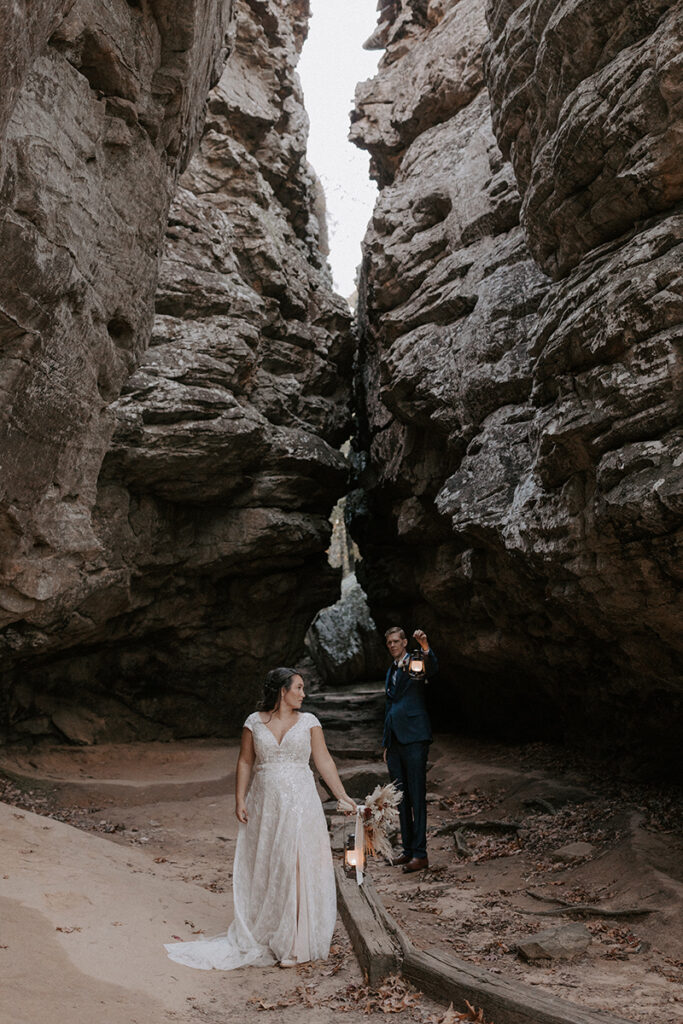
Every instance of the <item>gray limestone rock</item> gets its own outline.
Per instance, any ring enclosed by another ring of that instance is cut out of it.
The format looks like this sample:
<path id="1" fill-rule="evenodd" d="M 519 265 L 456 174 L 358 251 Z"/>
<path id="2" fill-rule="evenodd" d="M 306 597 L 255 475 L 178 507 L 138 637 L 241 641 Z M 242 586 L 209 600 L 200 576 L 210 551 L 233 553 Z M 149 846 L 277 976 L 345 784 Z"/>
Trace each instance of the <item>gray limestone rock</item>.
<path id="1" fill-rule="evenodd" d="M 340 776 L 346 792 L 355 800 L 360 801 L 371 794 L 377 785 L 383 785 L 389 782 L 388 771 L 383 763 L 376 764 L 372 763 L 362 763 L 339 771 Z"/>
<path id="2" fill-rule="evenodd" d="M 306 646 L 322 677 L 329 684 L 343 684 L 382 676 L 386 665 L 386 654 L 368 608 L 366 597 L 355 576 L 351 574 L 343 580 L 341 597 L 335 604 L 317 613 L 306 635 Z"/>
<path id="3" fill-rule="evenodd" d="M 5 37 L 16 79 L 5 94 L 0 154 L 0 295 L 1 468 L 0 535 L 3 556 L 0 624 L 55 624 L 87 589 L 86 579 L 100 546 L 91 522 L 98 475 L 114 424 L 110 406 L 149 340 L 159 255 L 171 196 L 200 132 L 206 94 L 226 56 L 229 0 L 195 0 L 187 5 L 165 0 L 152 9 L 115 0 L 96 5 L 78 0 L 74 3 L 41 4 L 23 24 L 8 9 L 9 34 Z M 13 636 L 18 642 L 23 626 L 15 625 Z M 14 650 L 12 636 L 2 653 Z"/>
<path id="4" fill-rule="evenodd" d="M 567 844 L 551 853 L 551 860 L 556 862 L 569 864 L 583 860 L 591 857 L 596 848 L 591 844 L 586 842 L 575 842 Z"/>
<path id="5" fill-rule="evenodd" d="M 0 119 L 0 243 L 3 253 L 0 280 L 1 481 L 0 518 L 1 573 L 0 626 L 13 625 L 0 642 L 4 666 L 19 646 L 24 629 L 52 630 L 87 592 L 87 578 L 100 546 L 91 522 L 98 474 L 114 426 L 110 405 L 149 339 L 158 261 L 171 196 L 200 131 L 206 94 L 226 55 L 230 4 L 227 0 L 196 0 L 186 5 L 167 0 L 152 10 L 114 0 L 96 5 L 80 1 L 35 5 L 29 20 L 16 17 L 17 5 L 3 3 L 3 59 L 13 68 Z M 35 634 L 32 650 L 42 645 Z"/>
<path id="6" fill-rule="evenodd" d="M 677 0 L 602 0 L 561 0 L 553 4 L 539 4 L 526 0 L 512 7 L 506 0 L 487 0 L 487 15 L 491 30 L 486 72 L 491 93 L 494 128 L 504 154 L 512 160 L 523 197 L 523 217 L 531 250 L 543 268 L 554 277 L 562 276 L 595 247 L 628 231 L 638 222 L 672 208 L 683 195 L 683 172 L 676 153 L 680 146 L 681 92 L 680 48 L 683 37 L 683 10 Z"/>
<path id="7" fill-rule="evenodd" d="M 79 695 L 106 718 L 105 738 L 234 733 L 253 706 L 266 669 L 295 662 L 311 618 L 338 594 L 339 575 L 326 564 L 330 510 L 347 485 L 347 464 L 337 449 L 349 433 L 350 310 L 334 293 L 320 247 L 320 187 L 306 159 L 307 122 L 295 67 L 307 28 L 307 5 L 209 0 L 139 6 L 116 0 L 99 5 L 77 0 L 67 17 L 50 26 L 16 100 L 5 145 L 6 269 L 14 284 L 0 299 L 1 374 L 7 443 L 1 453 L 6 501 L 0 505 L 0 533 L 5 555 L 0 583 L 0 679 L 6 694 L 8 730 L 34 712 L 12 698 L 20 683 L 66 704 Z"/>
<path id="8" fill-rule="evenodd" d="M 441 671 L 431 696 L 443 723 L 516 736 L 541 735 L 612 743 L 649 760 L 675 759 L 683 673 L 681 579 L 681 277 L 680 164 L 676 156 L 676 124 L 680 124 L 680 63 L 674 59 L 683 10 L 675 3 L 505 2 L 470 4 L 454 2 L 384 5 L 376 44 L 386 47 L 377 77 L 359 87 L 351 137 L 370 151 L 381 189 L 366 239 L 360 291 L 355 490 L 348 503 L 352 530 L 363 557 L 357 569 L 380 632 L 394 621 L 416 622 L 426 629 L 440 658 Z M 449 82 L 444 92 L 427 93 L 427 80 Z M 403 133 L 400 111 L 420 111 Z M 485 7 L 489 33 L 479 20 Z"/>
<path id="9" fill-rule="evenodd" d="M 527 961 L 546 960 L 571 959 L 582 954 L 588 947 L 592 940 L 591 934 L 584 924 L 572 923 L 541 931 L 530 936 L 521 937 L 508 943 L 513 948 Z"/>
<path id="10" fill-rule="evenodd" d="M 92 745 L 102 733 L 104 722 L 102 718 L 84 708 L 64 707 L 54 712 L 51 717 L 52 722 L 69 741 L 81 745 Z"/>

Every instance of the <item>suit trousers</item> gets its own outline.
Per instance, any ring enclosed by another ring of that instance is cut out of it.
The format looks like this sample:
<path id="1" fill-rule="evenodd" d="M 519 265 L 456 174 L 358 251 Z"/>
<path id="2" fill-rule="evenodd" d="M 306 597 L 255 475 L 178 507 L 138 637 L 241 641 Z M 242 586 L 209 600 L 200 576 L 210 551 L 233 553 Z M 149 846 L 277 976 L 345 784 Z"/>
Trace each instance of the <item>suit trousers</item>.
<path id="1" fill-rule="evenodd" d="M 400 828 L 404 854 L 414 858 L 423 858 L 427 857 L 426 844 L 426 768 L 430 741 L 419 741 L 407 743 L 400 743 L 392 731 L 387 752 L 387 766 L 391 778 L 403 792 L 403 798 L 399 807 Z"/>

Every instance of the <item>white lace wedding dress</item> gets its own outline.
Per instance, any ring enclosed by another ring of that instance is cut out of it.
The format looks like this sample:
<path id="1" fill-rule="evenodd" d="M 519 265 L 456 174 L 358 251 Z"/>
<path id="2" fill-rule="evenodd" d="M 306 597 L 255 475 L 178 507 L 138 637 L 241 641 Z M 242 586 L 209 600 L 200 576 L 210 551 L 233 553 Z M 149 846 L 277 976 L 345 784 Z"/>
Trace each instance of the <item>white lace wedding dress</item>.
<path id="1" fill-rule="evenodd" d="M 324 814 L 310 766 L 310 729 L 321 724 L 313 714 L 303 712 L 279 743 L 257 713 L 251 714 L 243 725 L 252 731 L 256 757 L 247 801 L 248 824 L 239 826 L 233 873 L 234 919 L 227 933 L 210 939 L 165 945 L 172 960 L 194 968 L 229 970 L 248 965 L 266 966 L 293 957 L 301 961 L 327 958 L 336 918 L 336 894 L 329 838 Z"/>

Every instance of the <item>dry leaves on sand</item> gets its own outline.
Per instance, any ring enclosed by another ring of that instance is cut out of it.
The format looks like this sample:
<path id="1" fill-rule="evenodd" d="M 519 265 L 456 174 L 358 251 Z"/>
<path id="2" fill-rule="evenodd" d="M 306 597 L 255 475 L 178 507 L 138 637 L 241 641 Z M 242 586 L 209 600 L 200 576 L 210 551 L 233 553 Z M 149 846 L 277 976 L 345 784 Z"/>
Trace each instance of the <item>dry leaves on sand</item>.
<path id="1" fill-rule="evenodd" d="M 467 1012 L 455 1011 L 452 1002 L 444 1016 L 430 1016 L 423 1021 L 423 1024 L 461 1024 L 461 1022 L 470 1022 L 470 1024 L 494 1024 L 494 1022 L 486 1019 L 482 1009 L 475 1009 L 466 999 Z"/>
<path id="2" fill-rule="evenodd" d="M 667 956 L 661 956 L 661 962 L 649 967 L 648 970 L 659 974 L 669 982 L 676 984 L 683 985 L 683 961 Z"/>
<path id="3" fill-rule="evenodd" d="M 298 990 L 304 986 L 299 986 L 295 991 L 274 1002 L 269 1001 L 261 997 L 256 996 L 247 1000 L 247 1005 L 254 1005 L 258 1010 L 269 1011 L 286 1008 L 287 1007 L 301 1002 L 301 996 Z"/>
<path id="4" fill-rule="evenodd" d="M 421 998 L 421 994 L 402 978 L 395 974 L 386 979 L 378 989 L 372 989 L 368 985 L 350 984 L 328 996 L 316 996 L 316 984 L 308 983 L 300 985 L 293 991 L 272 1002 L 261 997 L 253 997 L 247 1002 L 258 1009 L 268 1011 L 282 1009 L 296 1004 L 312 1007 L 326 1006 L 332 1010 L 342 1012 L 359 1011 L 367 1015 L 377 1011 L 387 1014 L 400 1013 L 416 1006 Z"/>
<path id="5" fill-rule="evenodd" d="M 334 994 L 325 1001 L 329 1007 L 343 1012 L 360 1009 L 366 1014 L 379 1011 L 386 1014 L 399 1013 L 417 1005 L 422 995 L 408 982 L 397 975 L 390 975 L 377 990 L 365 985 L 350 984 L 340 992 Z"/>

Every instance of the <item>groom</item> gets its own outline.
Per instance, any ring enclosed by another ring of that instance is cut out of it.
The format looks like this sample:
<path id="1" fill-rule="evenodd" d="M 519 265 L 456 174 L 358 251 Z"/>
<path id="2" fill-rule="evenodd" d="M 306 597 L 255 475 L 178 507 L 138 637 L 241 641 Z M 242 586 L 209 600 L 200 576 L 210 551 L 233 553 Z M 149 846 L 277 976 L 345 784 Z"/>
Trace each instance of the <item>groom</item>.
<path id="1" fill-rule="evenodd" d="M 417 679 L 409 675 L 408 668 L 407 639 L 403 628 L 394 626 L 386 631 L 385 636 L 387 647 L 393 660 L 387 672 L 385 685 L 386 705 L 383 740 L 384 758 L 391 778 L 404 793 L 399 809 L 403 854 L 393 863 L 403 865 L 403 872 L 413 872 L 428 867 L 426 844 L 426 770 L 428 750 L 432 737 L 431 728 L 425 702 L 425 678 Z M 438 670 L 438 662 L 424 632 L 418 628 L 413 634 L 425 655 L 425 675 L 428 679 Z"/>

